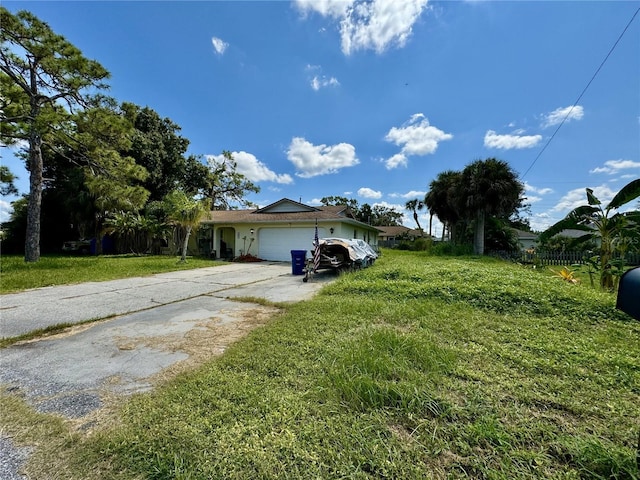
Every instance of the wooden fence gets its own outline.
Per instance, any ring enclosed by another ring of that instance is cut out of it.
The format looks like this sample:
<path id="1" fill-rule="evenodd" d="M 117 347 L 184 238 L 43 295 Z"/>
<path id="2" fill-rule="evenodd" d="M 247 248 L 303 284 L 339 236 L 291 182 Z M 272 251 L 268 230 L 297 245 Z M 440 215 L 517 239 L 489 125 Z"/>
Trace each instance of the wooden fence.
<path id="1" fill-rule="evenodd" d="M 585 264 L 589 258 L 595 255 L 590 253 L 571 251 L 536 251 L 532 253 L 524 251 L 507 252 L 503 251 L 499 252 L 491 252 L 490 255 L 499 257 L 522 263 L 544 265 L 542 266 L 553 265 L 564 265 Z M 640 265 L 640 253 L 627 253 L 625 256 L 625 264 L 631 266 L 636 266 Z"/>

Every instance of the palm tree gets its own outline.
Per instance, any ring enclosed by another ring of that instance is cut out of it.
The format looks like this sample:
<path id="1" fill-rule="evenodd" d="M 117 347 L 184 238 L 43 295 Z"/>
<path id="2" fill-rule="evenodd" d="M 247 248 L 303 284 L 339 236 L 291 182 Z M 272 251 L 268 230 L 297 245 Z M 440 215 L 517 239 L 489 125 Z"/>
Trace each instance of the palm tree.
<path id="1" fill-rule="evenodd" d="M 164 200 L 168 215 L 168 219 L 177 225 L 185 229 L 186 233 L 182 245 L 180 262 L 185 262 L 189 238 L 193 229 L 198 227 L 202 219 L 208 211 L 209 203 L 188 196 L 182 190 L 174 190 L 167 195 Z"/>
<path id="2" fill-rule="evenodd" d="M 489 158 L 485 160 L 477 160 L 465 167 L 461 174 L 459 188 L 455 193 L 455 200 L 460 215 L 470 220 L 474 220 L 474 253 L 478 255 L 484 255 L 485 220 L 487 215 L 496 216 L 509 216 L 521 206 L 524 187 L 514 170 L 504 161 L 493 158 Z"/>
<path id="3" fill-rule="evenodd" d="M 610 214 L 615 210 L 628 203 L 640 197 L 640 179 L 636 179 L 623 187 L 614 197 L 604 209 L 592 189 L 586 187 L 587 204 L 574 209 L 562 220 L 553 225 L 539 236 L 541 243 L 566 229 L 575 229 L 587 232 L 579 240 L 587 240 L 600 239 L 599 267 L 600 275 L 600 285 L 603 290 L 613 290 L 615 286 L 612 270 L 612 261 L 616 249 L 622 251 L 625 246 L 624 240 L 629 232 L 640 225 L 640 211 Z"/>
<path id="4" fill-rule="evenodd" d="M 461 173 L 457 171 L 449 170 L 437 174 L 439 175 L 429 185 L 430 190 L 425 196 L 424 202 L 431 214 L 437 216 L 439 220 L 443 223 L 445 228 L 448 228 L 453 240 L 454 233 L 455 229 L 453 228 L 459 220 L 459 215 L 454 205 L 451 201 L 455 192 L 459 187 Z M 443 238 L 444 236 L 444 228 L 443 230 Z"/>
<path id="5" fill-rule="evenodd" d="M 412 211 L 414 219 L 417 225 L 417 227 L 420 232 L 421 236 L 423 236 L 423 231 L 419 221 L 417 212 L 421 210 L 425 207 L 425 203 L 418 199 L 414 199 L 406 202 L 405 207 L 408 210 Z"/>

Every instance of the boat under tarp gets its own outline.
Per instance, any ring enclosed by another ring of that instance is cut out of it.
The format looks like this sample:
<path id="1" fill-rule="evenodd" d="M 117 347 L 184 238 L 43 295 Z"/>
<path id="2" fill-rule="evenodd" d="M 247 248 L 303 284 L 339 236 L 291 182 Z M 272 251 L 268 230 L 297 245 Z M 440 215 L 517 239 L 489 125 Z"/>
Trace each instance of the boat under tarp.
<path id="1" fill-rule="evenodd" d="M 316 269 L 314 264 L 315 250 L 314 251 L 312 257 L 307 259 L 307 263 L 305 267 L 305 275 L 303 279 L 306 282 L 311 274 L 318 270 L 325 269 L 347 270 L 367 267 L 373 264 L 378 255 L 375 251 L 368 243 L 363 240 L 355 239 L 333 238 L 321 238 L 315 248 L 319 248 L 320 252 L 320 262 Z"/>

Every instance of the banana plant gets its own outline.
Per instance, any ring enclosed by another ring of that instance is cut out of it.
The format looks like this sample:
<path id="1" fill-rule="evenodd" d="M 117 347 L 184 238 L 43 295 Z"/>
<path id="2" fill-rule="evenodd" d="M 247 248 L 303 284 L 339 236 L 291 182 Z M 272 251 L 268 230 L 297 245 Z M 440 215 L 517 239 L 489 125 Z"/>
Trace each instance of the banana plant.
<path id="1" fill-rule="evenodd" d="M 618 212 L 619 208 L 640 196 L 640 179 L 636 179 L 623 187 L 604 208 L 602 203 L 594 194 L 592 188 L 586 188 L 587 205 L 580 206 L 571 211 L 568 215 L 541 234 L 539 241 L 543 242 L 566 229 L 582 230 L 586 233 L 578 241 L 598 240 L 600 244 L 598 268 L 600 275 L 600 285 L 603 290 L 614 291 L 616 282 L 614 277 L 620 269 L 618 264 L 619 260 L 614 257 L 621 252 L 619 246 L 627 243 L 620 240 L 626 237 L 640 225 L 640 211 Z"/>

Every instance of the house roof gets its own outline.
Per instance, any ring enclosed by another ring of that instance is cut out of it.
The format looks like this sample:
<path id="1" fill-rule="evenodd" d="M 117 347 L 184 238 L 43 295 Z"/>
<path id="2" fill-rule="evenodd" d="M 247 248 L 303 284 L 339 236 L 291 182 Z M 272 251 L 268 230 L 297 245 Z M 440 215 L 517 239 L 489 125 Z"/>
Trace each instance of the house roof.
<path id="1" fill-rule="evenodd" d="M 262 208 L 255 210 L 255 213 L 266 213 L 285 212 L 283 211 L 292 212 L 309 212 L 318 211 L 319 208 L 303 204 L 287 198 L 284 198 Z"/>
<path id="2" fill-rule="evenodd" d="M 379 231 L 379 229 L 355 219 L 350 209 L 346 206 L 310 206 L 284 198 L 265 207 L 256 209 L 210 211 L 202 223 L 238 223 L 250 224 L 287 222 L 291 223 L 316 221 L 320 223 L 335 222 L 337 221 L 354 225 L 371 230 Z"/>
<path id="3" fill-rule="evenodd" d="M 398 236 L 410 233 L 411 229 L 405 226 L 379 226 L 378 228 L 382 233 L 382 235 L 387 236 Z"/>
<path id="4" fill-rule="evenodd" d="M 574 229 L 567 229 L 563 230 L 554 236 L 559 236 L 571 238 L 573 239 L 582 237 L 591 233 L 596 233 L 599 237 L 599 233 L 596 231 L 595 227 L 591 232 L 589 231 Z"/>
<path id="5" fill-rule="evenodd" d="M 533 232 L 530 232 L 517 229 L 513 228 L 515 229 L 511 229 L 517 234 L 519 240 L 537 240 L 538 236 L 539 235 Z"/>

